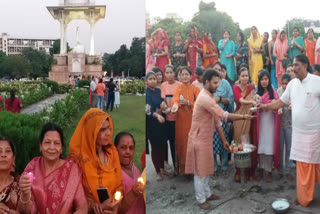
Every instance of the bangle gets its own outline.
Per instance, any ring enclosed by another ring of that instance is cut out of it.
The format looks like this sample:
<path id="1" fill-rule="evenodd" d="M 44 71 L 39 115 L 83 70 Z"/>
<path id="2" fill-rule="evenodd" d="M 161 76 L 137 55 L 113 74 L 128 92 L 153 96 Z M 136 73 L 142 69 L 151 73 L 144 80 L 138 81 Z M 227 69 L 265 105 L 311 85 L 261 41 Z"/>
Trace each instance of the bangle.
<path id="1" fill-rule="evenodd" d="M 20 202 L 24 204 L 28 203 L 30 201 L 31 197 L 31 192 L 29 195 L 29 199 L 27 201 L 23 201 L 22 198 L 22 194 L 20 194 Z"/>

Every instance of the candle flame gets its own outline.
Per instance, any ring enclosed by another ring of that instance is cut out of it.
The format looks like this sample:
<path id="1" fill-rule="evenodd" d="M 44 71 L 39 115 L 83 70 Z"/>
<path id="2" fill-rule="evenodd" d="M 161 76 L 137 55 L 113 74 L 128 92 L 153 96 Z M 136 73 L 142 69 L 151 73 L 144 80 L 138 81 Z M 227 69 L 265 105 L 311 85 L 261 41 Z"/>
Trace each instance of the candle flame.
<path id="1" fill-rule="evenodd" d="M 118 190 L 115 194 L 115 200 L 120 200 L 121 196 L 121 192 L 119 191 Z"/>
<path id="2" fill-rule="evenodd" d="M 138 183 L 139 182 L 143 184 L 144 184 L 144 181 L 142 177 L 139 177 L 138 179 Z"/>

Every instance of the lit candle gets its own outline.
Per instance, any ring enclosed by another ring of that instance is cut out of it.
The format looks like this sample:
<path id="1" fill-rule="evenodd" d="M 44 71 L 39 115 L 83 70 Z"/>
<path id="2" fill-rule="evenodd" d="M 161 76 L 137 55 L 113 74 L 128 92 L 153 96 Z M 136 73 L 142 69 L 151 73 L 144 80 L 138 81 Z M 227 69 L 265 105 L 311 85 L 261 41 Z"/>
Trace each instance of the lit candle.
<path id="1" fill-rule="evenodd" d="M 118 190 L 115 194 L 115 200 L 118 200 L 116 201 L 120 200 L 121 196 L 121 192 L 119 191 Z"/>
<path id="2" fill-rule="evenodd" d="M 142 177 L 139 177 L 138 179 L 138 183 L 139 182 L 142 184 L 144 184 L 144 181 Z"/>
<path id="3" fill-rule="evenodd" d="M 33 174 L 34 173 L 30 172 L 29 171 L 28 176 L 31 182 L 33 182 Z"/>

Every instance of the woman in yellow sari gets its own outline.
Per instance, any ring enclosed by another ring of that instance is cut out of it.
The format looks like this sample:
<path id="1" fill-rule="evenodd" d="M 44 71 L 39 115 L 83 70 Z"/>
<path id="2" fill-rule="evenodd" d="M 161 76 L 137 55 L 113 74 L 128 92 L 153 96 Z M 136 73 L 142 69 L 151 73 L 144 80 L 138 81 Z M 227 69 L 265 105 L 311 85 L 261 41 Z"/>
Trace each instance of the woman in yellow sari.
<path id="1" fill-rule="evenodd" d="M 251 34 L 248 40 L 249 50 L 249 70 L 251 79 L 254 83 L 256 86 L 258 83 L 258 73 L 263 67 L 263 61 L 262 56 L 263 50 L 261 47 L 262 42 L 262 38 L 260 34 L 255 26 L 254 25 L 251 29 Z"/>
<path id="2" fill-rule="evenodd" d="M 77 162 L 82 169 L 83 173 L 83 185 L 89 205 L 89 214 L 94 212 L 99 214 L 106 213 L 117 213 L 118 211 L 121 200 L 114 200 L 115 191 L 119 191 L 123 194 L 123 189 L 121 173 L 121 168 L 117 150 L 112 141 L 113 131 L 113 124 L 112 119 L 108 114 L 101 110 L 96 108 L 94 108 L 87 111 L 81 119 L 70 141 L 69 145 L 70 157 Z M 110 199 L 100 202 L 97 191 L 98 188 L 106 188 Z"/>

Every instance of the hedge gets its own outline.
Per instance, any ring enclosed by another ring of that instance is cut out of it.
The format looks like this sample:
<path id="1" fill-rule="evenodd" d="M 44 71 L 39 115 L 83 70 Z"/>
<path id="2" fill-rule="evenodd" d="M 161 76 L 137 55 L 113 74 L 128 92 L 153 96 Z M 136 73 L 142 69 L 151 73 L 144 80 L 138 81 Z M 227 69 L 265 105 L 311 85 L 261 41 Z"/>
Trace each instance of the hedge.
<path id="1" fill-rule="evenodd" d="M 120 92 L 122 95 L 127 93 L 134 94 L 138 93 L 143 94 L 145 93 L 145 81 L 141 80 L 136 80 L 134 81 L 128 81 L 122 82 L 120 88 Z"/>

